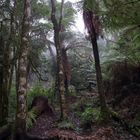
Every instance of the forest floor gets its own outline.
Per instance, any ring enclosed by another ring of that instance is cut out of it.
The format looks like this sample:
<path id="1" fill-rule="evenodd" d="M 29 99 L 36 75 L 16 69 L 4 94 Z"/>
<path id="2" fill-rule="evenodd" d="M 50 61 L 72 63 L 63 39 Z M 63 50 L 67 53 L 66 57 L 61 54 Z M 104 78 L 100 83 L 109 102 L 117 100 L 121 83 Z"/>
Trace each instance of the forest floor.
<path id="1" fill-rule="evenodd" d="M 136 137 L 133 135 L 120 124 L 118 122 L 112 121 L 106 125 L 102 126 L 98 124 L 92 124 L 92 125 L 91 129 L 85 129 L 82 131 L 80 131 L 80 120 L 78 116 L 77 117 L 75 116 L 73 111 L 70 111 L 69 114 L 69 118 L 73 124 L 75 124 L 76 125 L 72 128 L 68 129 L 67 128 L 65 129 L 59 127 L 58 117 L 55 117 L 59 115 L 55 115 L 53 116 L 48 114 L 47 113 L 47 112 L 39 116 L 31 129 L 29 129 L 28 133 L 35 136 L 46 140 L 48 137 L 48 139 L 58 137 L 59 139 L 66 140 L 140 140 L 140 138 Z M 76 99 L 72 97 L 73 98 L 69 98 L 69 102 L 73 103 L 73 104 L 78 102 L 79 99 L 78 98 Z M 121 113 L 126 112 L 126 111 L 129 106 L 127 104 L 127 108 L 120 109 Z M 93 98 L 97 98 L 96 94 L 92 99 L 93 101 Z M 127 115 L 126 118 L 130 117 L 127 112 L 128 117 Z M 89 97 L 90 99 L 92 98 L 90 97 Z M 78 126 L 79 124 L 79 128 Z"/>
<path id="2" fill-rule="evenodd" d="M 42 114 L 37 120 L 32 129 L 30 130 L 29 131 L 30 134 L 43 139 L 50 138 L 59 137 L 61 139 L 70 140 L 68 139 L 75 140 L 138 140 L 140 139 L 135 137 L 125 130 L 120 126 L 119 125 L 113 126 L 110 125 L 102 127 L 99 128 L 99 126 L 95 126 L 95 131 L 90 133 L 89 132 L 81 134 L 71 130 L 62 130 L 56 127 L 55 125 L 55 121 L 52 117 L 47 115 L 48 114 Z"/>

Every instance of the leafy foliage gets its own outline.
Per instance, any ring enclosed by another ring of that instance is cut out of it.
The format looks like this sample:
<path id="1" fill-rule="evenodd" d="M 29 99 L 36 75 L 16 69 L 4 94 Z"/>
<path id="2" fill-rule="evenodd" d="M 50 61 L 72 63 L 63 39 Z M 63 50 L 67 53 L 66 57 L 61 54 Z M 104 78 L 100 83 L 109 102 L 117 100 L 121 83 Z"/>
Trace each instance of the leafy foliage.
<path id="1" fill-rule="evenodd" d="M 81 117 L 83 121 L 83 122 L 88 123 L 86 122 L 90 123 L 88 122 L 92 123 L 97 122 L 99 120 L 100 116 L 100 109 L 98 108 L 94 108 L 88 107 L 90 108 L 86 108 L 84 112 L 82 113 Z"/>
<path id="2" fill-rule="evenodd" d="M 65 120 L 63 121 L 58 124 L 58 128 L 66 130 L 66 129 L 73 130 L 74 129 L 74 125 L 72 124 L 73 123 L 67 120 Z"/>
<path id="3" fill-rule="evenodd" d="M 82 46 L 79 50 L 79 48 L 72 48 L 74 49 L 70 51 L 72 52 L 68 54 L 69 56 L 70 61 L 72 68 L 72 73 L 71 84 L 75 86 L 75 88 L 77 91 L 80 90 L 90 90 L 88 89 L 89 83 L 89 82 L 93 81 L 92 82 L 96 81 L 95 78 L 95 74 L 94 65 L 92 60 L 92 56 L 91 49 L 90 47 L 86 47 L 86 45 L 84 49 Z"/>
<path id="4" fill-rule="evenodd" d="M 139 22 L 140 24 L 139 18 L 140 20 L 139 13 L 140 1 L 138 0 L 134 1 L 130 0 L 106 0 L 100 1 L 94 0 L 90 0 L 85 2 L 85 7 L 90 10 L 95 12 L 99 18 L 101 23 L 101 26 L 104 30 L 104 36 L 105 38 L 109 38 L 110 46 L 108 46 L 110 52 L 110 57 L 106 59 L 110 60 L 109 61 L 112 59 L 127 59 L 129 62 L 139 64 L 140 60 L 139 47 L 140 49 L 140 42 L 139 37 L 140 33 L 139 28 L 140 30 Z M 112 49 L 112 46 L 116 47 Z"/>
<path id="5" fill-rule="evenodd" d="M 26 128 L 28 129 L 32 127 L 34 122 L 36 121 L 37 114 L 35 109 L 33 108 L 32 110 L 28 111 L 26 121 Z"/>
<path id="6" fill-rule="evenodd" d="M 50 98 L 50 101 L 53 97 L 54 99 L 54 92 L 53 88 L 47 89 L 39 84 L 36 85 L 29 91 L 28 96 L 28 105 L 30 108 L 33 98 L 37 96 L 47 96 L 49 100 Z"/>

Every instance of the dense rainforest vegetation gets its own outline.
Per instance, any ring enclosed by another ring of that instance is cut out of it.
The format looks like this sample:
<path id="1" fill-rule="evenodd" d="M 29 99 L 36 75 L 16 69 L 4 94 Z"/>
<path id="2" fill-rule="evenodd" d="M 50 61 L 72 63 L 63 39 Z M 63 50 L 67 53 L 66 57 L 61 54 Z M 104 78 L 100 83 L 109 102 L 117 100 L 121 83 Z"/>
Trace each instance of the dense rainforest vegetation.
<path id="1" fill-rule="evenodd" d="M 140 140 L 140 0 L 0 0 L 0 140 Z M 85 26 L 85 30 L 82 32 L 82 22 Z M 81 16 L 83 20 L 78 21 Z"/>

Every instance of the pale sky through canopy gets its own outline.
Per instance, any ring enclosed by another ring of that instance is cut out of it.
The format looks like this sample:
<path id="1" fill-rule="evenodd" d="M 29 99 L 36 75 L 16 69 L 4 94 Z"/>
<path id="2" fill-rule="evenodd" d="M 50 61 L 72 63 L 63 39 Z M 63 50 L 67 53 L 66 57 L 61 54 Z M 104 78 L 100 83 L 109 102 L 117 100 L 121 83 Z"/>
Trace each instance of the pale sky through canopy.
<path id="1" fill-rule="evenodd" d="M 75 26 L 77 27 L 73 28 L 73 29 L 77 31 L 81 31 L 79 32 L 84 33 L 85 32 L 85 28 L 82 15 L 82 12 L 78 12 L 75 19 L 76 25 Z M 73 3 L 79 2 L 81 0 L 64 0 L 66 1 L 64 2 L 69 1 Z M 57 1 L 61 2 L 61 0 L 57 0 Z"/>

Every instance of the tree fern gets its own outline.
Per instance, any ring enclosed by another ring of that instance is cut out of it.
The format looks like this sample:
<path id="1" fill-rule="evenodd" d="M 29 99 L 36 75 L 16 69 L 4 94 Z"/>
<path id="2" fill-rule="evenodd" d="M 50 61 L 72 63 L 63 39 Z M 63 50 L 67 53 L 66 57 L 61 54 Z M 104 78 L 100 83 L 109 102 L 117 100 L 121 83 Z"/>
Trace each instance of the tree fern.
<path id="1" fill-rule="evenodd" d="M 28 111 L 26 121 L 26 128 L 28 129 L 32 127 L 34 122 L 36 122 L 37 113 L 34 107 L 32 110 Z"/>

